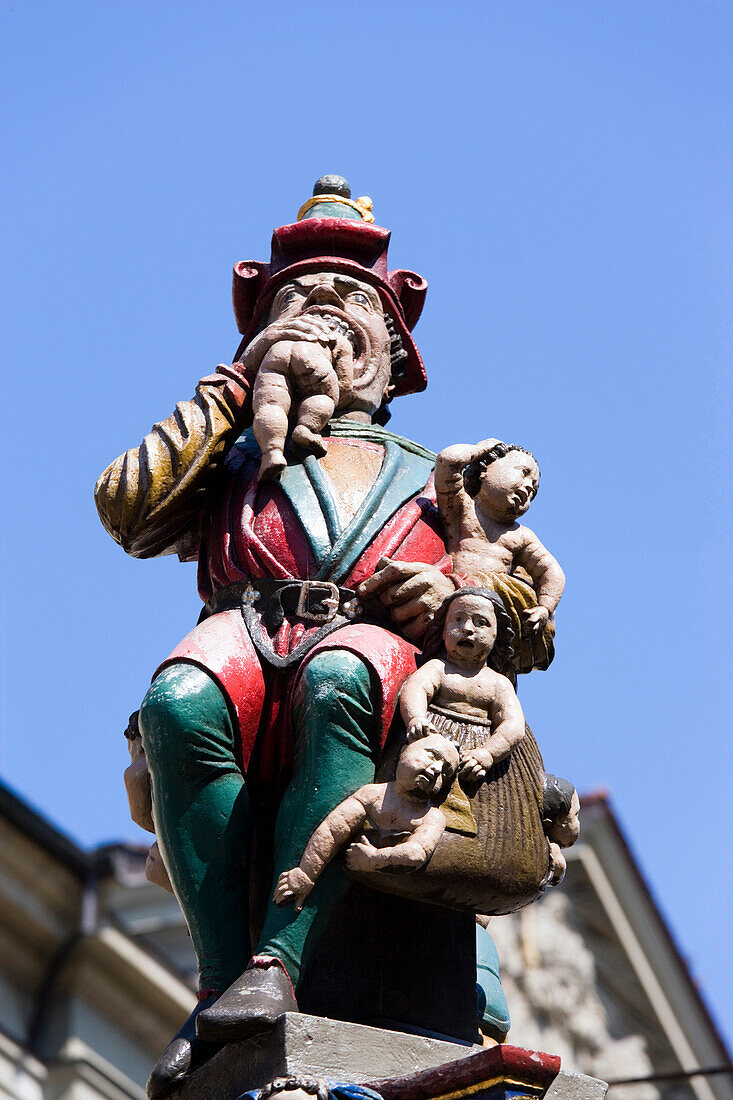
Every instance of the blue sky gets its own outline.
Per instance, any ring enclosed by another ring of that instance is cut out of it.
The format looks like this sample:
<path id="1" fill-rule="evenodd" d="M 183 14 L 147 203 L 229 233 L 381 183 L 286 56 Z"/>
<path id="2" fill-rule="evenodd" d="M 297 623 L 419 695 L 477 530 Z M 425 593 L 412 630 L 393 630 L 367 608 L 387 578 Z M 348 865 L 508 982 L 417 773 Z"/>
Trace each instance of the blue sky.
<path id="1" fill-rule="evenodd" d="M 416 336 L 431 378 L 427 393 L 396 402 L 391 427 L 434 448 L 493 435 L 532 447 L 543 466 L 542 486 L 527 519 L 564 566 L 569 582 L 558 615 L 557 659 L 551 669 L 522 681 L 521 697 L 550 769 L 571 777 L 582 791 L 606 787 L 647 878 L 718 1021 L 733 1031 L 730 857 L 730 507 L 731 211 L 731 4 L 707 2 L 415 2 L 207 3 L 2 3 L 0 71 L 4 274 L 1 300 L 6 369 L 3 451 L 2 725 L 1 777 L 84 844 L 140 836 L 128 820 L 120 775 L 127 756 L 122 731 L 157 664 L 196 621 L 195 569 L 168 558 L 142 563 L 125 557 L 100 528 L 90 495 L 97 474 L 237 348 L 229 288 L 235 260 L 268 258 L 271 228 L 292 220 L 320 173 L 340 172 L 373 198 L 377 222 L 392 228 L 391 264 L 422 271 L 431 285 Z"/>

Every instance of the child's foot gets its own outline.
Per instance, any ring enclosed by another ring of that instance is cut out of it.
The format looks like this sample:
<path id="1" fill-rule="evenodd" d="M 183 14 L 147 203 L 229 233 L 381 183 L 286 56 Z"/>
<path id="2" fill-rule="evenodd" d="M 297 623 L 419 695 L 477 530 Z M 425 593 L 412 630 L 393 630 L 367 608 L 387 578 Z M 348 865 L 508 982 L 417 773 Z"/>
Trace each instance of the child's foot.
<path id="1" fill-rule="evenodd" d="M 264 453 L 261 460 L 258 477 L 260 481 L 278 478 L 287 465 L 283 452 L 275 450 Z"/>
<path id="2" fill-rule="evenodd" d="M 292 440 L 294 444 L 317 455 L 322 458 L 327 452 L 327 445 L 322 436 L 303 425 L 299 424 L 293 429 L 292 436 Z"/>

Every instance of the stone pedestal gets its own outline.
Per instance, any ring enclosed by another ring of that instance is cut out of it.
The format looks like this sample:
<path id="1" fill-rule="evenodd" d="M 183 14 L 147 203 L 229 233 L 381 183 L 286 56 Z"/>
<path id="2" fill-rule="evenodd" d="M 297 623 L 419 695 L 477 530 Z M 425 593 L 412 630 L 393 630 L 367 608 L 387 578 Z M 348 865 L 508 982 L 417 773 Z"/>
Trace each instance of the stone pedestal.
<path id="1" fill-rule="evenodd" d="M 259 1088 L 278 1077 L 306 1074 L 322 1078 L 331 1083 L 364 1084 L 374 1089 L 386 1100 L 443 1100 L 465 1096 L 480 1100 L 605 1100 L 606 1083 L 583 1075 L 564 1073 L 557 1057 L 506 1045 L 484 1048 L 296 1013 L 282 1015 L 274 1031 L 249 1040 L 227 1045 L 174 1094 L 174 1100 L 235 1100 L 247 1091 Z"/>
<path id="2" fill-rule="evenodd" d="M 296 1013 L 287 1013 L 281 1017 L 273 1031 L 249 1040 L 229 1044 L 197 1072 L 175 1095 L 175 1100 L 236 1100 L 244 1092 L 264 1085 L 276 1077 L 304 1073 L 340 1082 L 366 1084 L 378 1078 L 399 1077 L 457 1060 L 482 1048 Z"/>

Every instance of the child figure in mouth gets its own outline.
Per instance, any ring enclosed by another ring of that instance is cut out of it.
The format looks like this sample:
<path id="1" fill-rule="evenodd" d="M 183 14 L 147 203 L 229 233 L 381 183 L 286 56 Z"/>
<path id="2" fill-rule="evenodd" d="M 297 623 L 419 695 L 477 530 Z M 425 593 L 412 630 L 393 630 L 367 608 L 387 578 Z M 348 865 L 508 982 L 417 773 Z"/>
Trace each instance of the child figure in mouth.
<path id="1" fill-rule="evenodd" d="M 485 779 L 490 769 L 509 755 L 525 736 L 525 717 L 511 681 L 498 670 L 505 666 L 510 656 L 514 633 L 501 598 L 494 591 L 466 586 L 446 599 L 426 634 L 423 653 L 430 659 L 408 678 L 401 690 L 399 704 L 409 741 L 435 731 L 456 741 L 461 749 L 460 778 L 473 784 Z"/>
<path id="2" fill-rule="evenodd" d="M 523 448 L 493 439 L 487 439 L 473 446 L 459 444 L 443 450 L 437 458 L 435 480 L 439 511 L 447 531 L 449 551 L 455 572 L 471 583 L 493 589 L 501 595 L 514 624 L 515 634 L 523 636 L 524 644 L 517 638 L 513 667 L 514 672 L 526 672 L 535 667 L 546 668 L 552 659 L 553 616 L 564 590 L 565 576 L 559 564 L 531 530 L 518 522 L 528 509 L 538 490 L 540 471 L 534 456 Z"/>
<path id="3" fill-rule="evenodd" d="M 432 734 L 406 744 L 400 753 L 393 781 L 368 784 L 360 788 L 331 812 L 311 836 L 298 867 L 280 874 L 273 899 L 279 906 L 293 902 L 296 912 L 301 910 L 318 877 L 340 849 L 346 845 L 345 862 L 347 869 L 355 871 L 386 870 L 415 870 L 427 865 L 444 831 L 447 819 L 435 803 L 445 795 L 459 766 L 458 748 L 444 737 Z"/>
<path id="4" fill-rule="evenodd" d="M 284 451 L 293 399 L 297 400 L 297 419 L 291 437 L 295 444 L 320 456 L 326 455 L 327 447 L 321 434 L 332 416 L 339 398 L 340 387 L 347 391 L 353 380 L 353 347 L 350 339 L 353 335 L 344 321 L 334 316 L 327 319 L 333 335 L 332 343 L 281 341 L 274 344 L 265 355 L 255 377 L 252 396 L 254 417 L 253 432 L 262 452 L 259 479 L 278 477 L 286 465 Z"/>

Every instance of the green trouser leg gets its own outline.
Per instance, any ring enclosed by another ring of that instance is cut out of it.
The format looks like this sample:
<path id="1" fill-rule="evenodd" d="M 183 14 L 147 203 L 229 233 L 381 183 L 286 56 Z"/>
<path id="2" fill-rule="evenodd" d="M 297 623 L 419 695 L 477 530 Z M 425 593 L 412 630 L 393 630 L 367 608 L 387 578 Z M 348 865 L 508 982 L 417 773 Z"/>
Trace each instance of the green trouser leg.
<path id="1" fill-rule="evenodd" d="M 251 838 L 249 803 L 241 769 L 235 758 L 235 731 L 225 698 L 214 680 L 201 670 L 184 662 L 167 667 L 154 681 L 140 708 L 139 723 L 152 781 L 155 824 L 160 849 L 189 928 L 199 964 L 201 988 L 224 990 L 245 968 L 250 956 L 246 859 Z"/>
<path id="2" fill-rule="evenodd" d="M 479 1027 L 498 1042 L 504 1042 L 511 1023 L 506 999 L 501 982 L 498 952 L 488 931 L 477 922 L 476 927 L 477 982 Z"/>
<path id="3" fill-rule="evenodd" d="M 300 679 L 293 703 L 293 726 L 295 737 L 295 772 L 282 801 L 276 822 L 274 887 L 280 872 L 297 866 L 311 834 L 331 810 L 354 791 L 375 778 L 375 719 L 369 668 L 349 651 L 323 651 L 310 660 Z M 325 868 L 299 915 L 292 906 L 278 907 L 270 901 L 257 954 L 275 956 L 282 961 L 295 987 L 321 932 L 350 883 L 338 857 Z"/>

